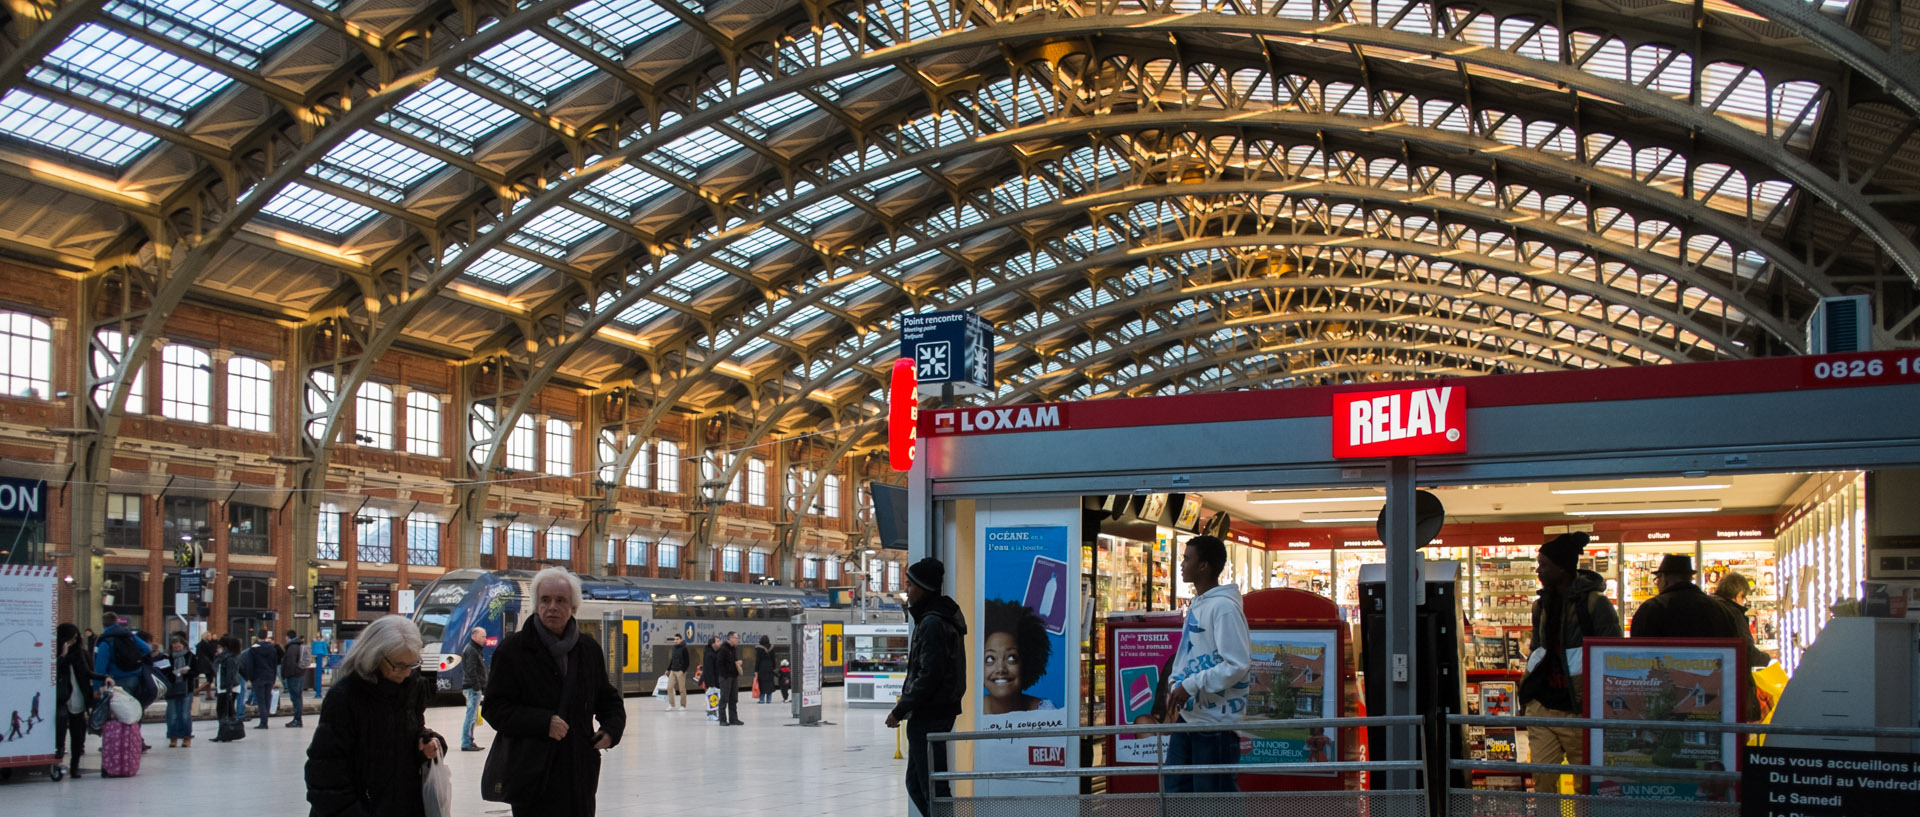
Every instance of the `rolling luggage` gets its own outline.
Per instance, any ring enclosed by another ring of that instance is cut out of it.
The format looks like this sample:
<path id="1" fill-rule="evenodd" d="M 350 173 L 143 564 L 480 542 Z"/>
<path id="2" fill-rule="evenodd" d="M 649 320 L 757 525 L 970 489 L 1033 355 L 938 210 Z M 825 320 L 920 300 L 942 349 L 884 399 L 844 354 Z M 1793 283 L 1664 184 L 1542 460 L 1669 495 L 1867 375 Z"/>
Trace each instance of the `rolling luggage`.
<path id="1" fill-rule="evenodd" d="M 107 777 L 132 777 L 138 773 L 142 754 L 142 739 L 139 725 L 127 723 L 117 720 L 111 720 L 104 725 L 100 751 L 102 766 L 102 776 Z"/>

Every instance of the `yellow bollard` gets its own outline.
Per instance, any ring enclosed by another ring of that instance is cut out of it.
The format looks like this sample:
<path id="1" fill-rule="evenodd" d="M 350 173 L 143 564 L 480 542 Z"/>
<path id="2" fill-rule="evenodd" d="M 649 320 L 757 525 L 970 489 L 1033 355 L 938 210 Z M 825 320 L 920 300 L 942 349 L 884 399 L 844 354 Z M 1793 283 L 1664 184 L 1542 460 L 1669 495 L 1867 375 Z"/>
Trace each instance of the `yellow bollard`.
<path id="1" fill-rule="evenodd" d="M 901 750 L 901 731 L 897 727 L 894 729 L 896 736 L 896 751 L 894 759 L 902 759 L 903 757 Z"/>

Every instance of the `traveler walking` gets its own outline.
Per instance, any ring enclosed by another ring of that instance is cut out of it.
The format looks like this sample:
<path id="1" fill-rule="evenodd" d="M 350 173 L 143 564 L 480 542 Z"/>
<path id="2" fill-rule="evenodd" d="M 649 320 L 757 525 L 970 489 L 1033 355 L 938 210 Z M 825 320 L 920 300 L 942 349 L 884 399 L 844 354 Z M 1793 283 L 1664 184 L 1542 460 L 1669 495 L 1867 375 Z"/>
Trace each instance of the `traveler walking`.
<path id="1" fill-rule="evenodd" d="M 258 712 L 259 721 L 256 729 L 268 729 L 268 716 L 273 713 L 273 688 L 283 656 L 283 651 L 274 643 L 270 632 L 263 630 L 258 634 L 256 642 L 246 652 L 242 660 L 245 677 L 251 686 L 251 693 Z"/>
<path id="2" fill-rule="evenodd" d="M 686 707 L 687 683 L 687 672 L 690 667 L 689 650 L 681 635 L 670 636 L 672 648 L 667 670 L 669 681 L 667 697 L 667 709 L 674 710 L 676 697 L 678 702 L 677 709 L 684 711 Z"/>
<path id="3" fill-rule="evenodd" d="M 593 815 L 601 765 L 599 752 L 618 743 L 626 721 L 623 698 L 608 680 L 604 649 L 592 636 L 582 633 L 574 617 L 582 592 L 579 578 L 565 569 L 549 567 L 537 573 L 529 584 L 536 598 L 536 614 L 518 631 L 509 635 L 497 646 L 483 705 L 484 716 L 497 733 L 492 752 L 508 752 L 502 778 L 490 780 L 483 774 L 483 789 L 486 797 L 510 803 L 514 815 Z"/>
<path id="4" fill-rule="evenodd" d="M 470 631 L 468 640 L 461 653 L 462 689 L 467 706 L 463 723 L 461 751 L 479 751 L 486 748 L 476 744 L 473 733 L 480 715 L 480 706 L 488 678 L 484 649 L 487 634 L 483 627 L 475 627 Z"/>
<path id="5" fill-rule="evenodd" d="M 88 649 L 78 628 L 73 623 L 62 623 L 56 629 L 56 694 L 55 737 L 56 759 L 63 757 L 69 762 L 69 776 L 81 777 L 80 762 L 88 729 L 88 718 L 96 701 L 94 683 L 99 682 L 112 686 L 111 678 L 93 671 L 93 653 Z"/>
<path id="6" fill-rule="evenodd" d="M 771 703 L 776 683 L 776 662 L 772 643 L 770 637 L 761 635 L 756 653 L 756 671 L 755 684 L 760 693 L 759 704 Z"/>
<path id="7" fill-rule="evenodd" d="M 291 718 L 284 726 L 295 728 L 303 727 L 303 694 L 307 677 L 312 672 L 313 662 L 307 644 L 295 630 L 288 629 L 285 634 L 287 640 L 280 664 L 280 677 L 283 688 L 291 700 Z"/>
<path id="8" fill-rule="evenodd" d="M 1582 642 L 1589 637 L 1622 637 L 1619 615 L 1605 595 L 1605 580 L 1599 573 L 1578 568 L 1578 560 L 1590 538 L 1584 531 L 1562 534 L 1539 548 L 1536 575 L 1542 586 L 1532 608 L 1532 630 L 1529 669 L 1518 691 L 1525 717 L 1570 718 L 1583 717 L 1579 659 Z M 1579 728 L 1542 727 L 1529 729 L 1530 763 L 1583 765 L 1585 731 Z M 1562 774 L 1539 773 L 1534 776 L 1535 792 L 1559 794 Z M 1576 791 L 1584 790 L 1584 777 L 1576 785 Z"/>
<path id="9" fill-rule="evenodd" d="M 888 728 L 897 728 L 901 721 L 907 722 L 908 759 L 905 782 L 910 800 L 923 817 L 931 815 L 930 796 L 950 797 L 950 785 L 944 780 L 929 787 L 930 774 L 948 771 L 947 744 L 930 745 L 926 735 L 952 731 L 966 691 L 965 652 L 966 621 L 956 602 L 942 593 L 945 570 L 943 562 L 929 556 L 915 563 L 906 570 L 908 611 L 913 623 L 902 693 L 885 721 Z"/>
<path id="10" fill-rule="evenodd" d="M 446 740 L 424 726 L 424 710 L 432 689 L 417 673 L 423 641 L 415 625 L 404 616 L 388 615 L 369 624 L 343 659 L 341 677 L 332 693 L 323 700 L 316 729 L 306 755 L 305 780 L 312 815 L 419 815 L 423 813 L 423 763 L 445 756 Z"/>
<path id="11" fill-rule="evenodd" d="M 729 632 L 720 646 L 715 661 L 717 674 L 715 679 L 719 689 L 718 723 L 722 726 L 732 726 L 745 725 L 738 717 L 738 683 L 743 667 L 738 651 L 738 632 Z"/>
<path id="12" fill-rule="evenodd" d="M 1187 540 L 1180 564 L 1182 575 L 1194 585 L 1195 597 L 1189 606 L 1169 682 L 1167 709 L 1182 722 L 1222 725 L 1222 731 L 1174 733 L 1168 741 L 1167 765 L 1219 765 L 1239 762 L 1239 739 L 1231 725 L 1243 719 L 1249 689 L 1246 681 L 1250 667 L 1250 635 L 1238 587 L 1217 582 L 1226 562 L 1225 544 L 1216 537 L 1204 535 Z M 1234 774 L 1166 775 L 1163 789 L 1169 793 L 1238 791 Z"/>

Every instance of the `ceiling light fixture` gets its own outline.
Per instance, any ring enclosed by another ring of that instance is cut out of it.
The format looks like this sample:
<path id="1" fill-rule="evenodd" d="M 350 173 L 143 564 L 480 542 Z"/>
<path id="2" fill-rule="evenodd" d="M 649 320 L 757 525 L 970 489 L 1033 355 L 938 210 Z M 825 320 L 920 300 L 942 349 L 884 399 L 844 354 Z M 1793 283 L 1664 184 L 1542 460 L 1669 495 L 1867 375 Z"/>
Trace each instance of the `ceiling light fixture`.
<path id="1" fill-rule="evenodd" d="M 1721 505 L 1697 505 L 1681 504 L 1664 506 L 1658 505 L 1616 506 L 1599 505 L 1585 506 L 1570 506 L 1563 512 L 1570 516 L 1613 516 L 1712 513 L 1722 511 Z"/>
<path id="2" fill-rule="evenodd" d="M 1667 492 L 1726 489 L 1733 486 L 1726 483 L 1706 483 L 1702 484 L 1682 484 L 1589 488 L 1552 488 L 1550 493 L 1557 495 L 1617 494 L 1651 492 Z"/>
<path id="3" fill-rule="evenodd" d="M 1384 502 L 1386 496 L 1380 492 L 1369 491 L 1360 493 L 1262 492 L 1249 492 L 1248 499 L 1249 504 L 1325 504 L 1345 502 Z"/>
<path id="4" fill-rule="evenodd" d="M 1328 511 L 1320 512 L 1310 511 L 1302 514 L 1300 521 L 1304 523 L 1372 523 L 1377 521 L 1378 517 L 1372 514 L 1358 515 L 1351 511 Z"/>

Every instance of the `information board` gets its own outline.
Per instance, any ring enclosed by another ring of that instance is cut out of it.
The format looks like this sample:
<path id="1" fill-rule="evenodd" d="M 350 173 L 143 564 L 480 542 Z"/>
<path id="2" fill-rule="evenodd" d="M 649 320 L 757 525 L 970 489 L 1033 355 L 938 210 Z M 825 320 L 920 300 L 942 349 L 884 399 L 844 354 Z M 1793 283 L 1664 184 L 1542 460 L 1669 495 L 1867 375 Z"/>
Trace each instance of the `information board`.
<path id="1" fill-rule="evenodd" d="M 1742 773 L 1742 817 L 1847 817 L 1911 813 L 1915 796 L 1920 796 L 1920 755 L 1826 749 L 1806 749 L 1745 746 Z"/>
<path id="2" fill-rule="evenodd" d="M 5 738 L 0 744 L 0 766 L 26 765 L 42 760 L 52 763 L 55 751 L 55 732 L 52 718 L 64 717 L 55 700 L 54 671 L 55 646 L 56 580 L 54 567 L 0 565 L 0 720 Z"/>

